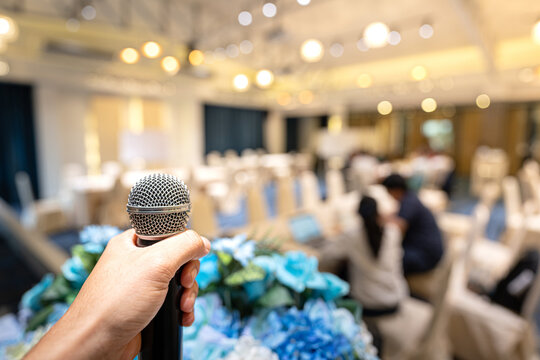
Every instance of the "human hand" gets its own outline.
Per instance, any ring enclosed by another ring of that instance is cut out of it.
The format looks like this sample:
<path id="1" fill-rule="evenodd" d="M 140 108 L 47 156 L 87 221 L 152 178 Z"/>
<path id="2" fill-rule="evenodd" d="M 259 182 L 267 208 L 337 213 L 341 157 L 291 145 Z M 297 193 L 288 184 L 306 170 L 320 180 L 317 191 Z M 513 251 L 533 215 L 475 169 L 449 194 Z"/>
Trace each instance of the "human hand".
<path id="1" fill-rule="evenodd" d="M 110 240 L 104 252 L 68 311 L 50 330 L 28 355 L 27 359 L 42 359 L 44 354 L 49 359 L 133 359 L 140 349 L 141 343 L 140 331 L 154 318 L 164 301 L 170 281 L 182 264 L 181 284 L 184 289 L 181 297 L 179 306 L 183 314 L 182 325 L 189 326 L 194 322 L 193 310 L 198 288 L 195 278 L 198 273 L 200 264 L 198 259 L 209 253 L 210 242 L 193 231 L 189 230 L 147 247 L 140 247 L 136 245 L 137 238 L 133 230 L 129 230 Z"/>

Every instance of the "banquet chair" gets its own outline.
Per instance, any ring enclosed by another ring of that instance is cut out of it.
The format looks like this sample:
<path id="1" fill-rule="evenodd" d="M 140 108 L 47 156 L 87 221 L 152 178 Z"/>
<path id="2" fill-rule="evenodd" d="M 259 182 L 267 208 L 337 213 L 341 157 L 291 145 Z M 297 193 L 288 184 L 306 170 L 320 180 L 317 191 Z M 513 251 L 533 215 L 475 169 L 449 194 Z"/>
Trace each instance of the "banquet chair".
<path id="1" fill-rule="evenodd" d="M 316 208 L 321 205 L 321 199 L 318 182 L 317 178 L 313 171 L 306 170 L 301 173 L 299 177 L 301 191 L 302 207 L 305 209 L 312 209 Z"/>
<path id="2" fill-rule="evenodd" d="M 294 191 L 294 187 L 293 178 L 289 176 L 285 176 L 277 178 L 277 212 L 278 216 L 286 216 L 291 214 L 295 212 L 296 208 L 296 203 Z"/>
<path id="3" fill-rule="evenodd" d="M 122 181 L 122 176 L 117 176 L 115 180 L 114 185 L 110 193 L 106 198 L 100 208 L 98 215 L 100 224 L 112 225 L 121 228 L 125 228 L 129 227 L 129 218 L 126 211 L 126 206 L 130 192 L 130 188 L 125 187 Z"/>
<path id="4" fill-rule="evenodd" d="M 332 202 L 336 201 L 345 194 L 345 184 L 343 175 L 341 170 L 335 169 L 331 169 L 326 172 L 326 176 L 325 176 L 327 191 L 327 201 Z"/>
<path id="5" fill-rule="evenodd" d="M 200 234 L 210 238 L 217 236 L 219 231 L 216 221 L 214 204 L 210 196 L 203 191 L 191 192 L 191 214 L 190 218 L 191 224 L 191 228 Z"/>
<path id="6" fill-rule="evenodd" d="M 43 233 L 50 233 L 62 230 L 66 228 L 68 223 L 67 219 L 60 201 L 56 199 L 45 199 L 35 200 L 29 176 L 26 172 L 18 172 L 15 176 L 15 184 L 22 208 L 21 221 L 25 227 L 33 229 Z"/>
<path id="7" fill-rule="evenodd" d="M 451 261 L 445 261 L 441 272 L 441 276 L 433 305 L 411 297 L 407 297 L 400 302 L 399 310 L 394 314 L 375 317 L 365 317 L 366 323 L 373 325 L 378 330 L 382 337 L 382 346 L 383 360 L 433 360 L 446 360 L 450 359 L 446 342 L 447 305 L 447 296 L 452 268 Z"/>
<path id="8" fill-rule="evenodd" d="M 248 220 L 249 224 L 252 224 L 264 221 L 268 218 L 268 214 L 266 204 L 264 198 L 262 186 L 259 182 L 256 181 L 248 185 L 247 192 L 247 204 Z"/>

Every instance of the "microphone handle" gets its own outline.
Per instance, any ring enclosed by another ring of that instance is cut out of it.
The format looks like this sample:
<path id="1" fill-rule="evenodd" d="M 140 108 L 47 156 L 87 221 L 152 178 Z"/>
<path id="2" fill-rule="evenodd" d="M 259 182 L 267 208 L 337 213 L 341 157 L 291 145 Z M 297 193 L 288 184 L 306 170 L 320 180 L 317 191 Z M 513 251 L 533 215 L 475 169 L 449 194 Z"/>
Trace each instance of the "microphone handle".
<path id="1" fill-rule="evenodd" d="M 183 291 L 180 281 L 182 266 L 170 282 L 165 300 L 163 304 L 154 318 L 141 333 L 142 339 L 141 350 L 138 357 L 139 360 L 182 360 L 182 327 L 180 326 L 183 314 L 180 310 L 180 299 Z M 138 246 L 150 246 L 157 241 L 138 239 Z"/>

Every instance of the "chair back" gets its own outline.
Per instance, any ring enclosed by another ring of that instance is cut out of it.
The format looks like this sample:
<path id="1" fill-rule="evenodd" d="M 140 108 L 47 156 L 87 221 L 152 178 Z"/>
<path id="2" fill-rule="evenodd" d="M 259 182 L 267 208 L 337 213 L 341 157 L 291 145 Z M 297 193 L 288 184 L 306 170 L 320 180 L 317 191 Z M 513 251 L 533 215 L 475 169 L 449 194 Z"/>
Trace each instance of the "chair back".
<path id="1" fill-rule="evenodd" d="M 513 216 L 518 215 L 522 213 L 522 203 L 519 185 L 517 178 L 512 176 L 508 176 L 503 179 L 502 187 L 503 185 L 503 196 L 506 214 L 507 224 L 511 223 L 508 220 Z"/>
<path id="2" fill-rule="evenodd" d="M 332 202 L 338 199 L 345 194 L 345 184 L 343 175 L 341 170 L 335 169 L 329 169 L 326 174 L 327 199 L 328 201 Z"/>
<path id="3" fill-rule="evenodd" d="M 192 192 L 192 200 L 191 223 L 191 228 L 200 234 L 209 237 L 214 237 L 218 235 L 218 227 L 216 223 L 215 212 L 214 205 L 210 196 L 203 192 Z"/>
<path id="4" fill-rule="evenodd" d="M 278 216 L 287 216 L 295 212 L 296 208 L 296 203 L 294 191 L 294 185 L 292 177 L 287 176 L 277 178 L 277 212 Z"/>
<path id="5" fill-rule="evenodd" d="M 321 198 L 317 178 L 313 171 L 306 170 L 308 171 L 303 171 L 300 175 L 300 181 L 302 204 L 303 208 L 308 209 L 313 209 L 318 207 L 321 203 Z"/>
<path id="6" fill-rule="evenodd" d="M 265 200 L 263 195 L 262 186 L 257 182 L 256 182 L 248 186 L 247 193 L 247 202 L 248 220 L 250 224 L 258 223 L 264 221 L 268 219 L 268 214 Z"/>

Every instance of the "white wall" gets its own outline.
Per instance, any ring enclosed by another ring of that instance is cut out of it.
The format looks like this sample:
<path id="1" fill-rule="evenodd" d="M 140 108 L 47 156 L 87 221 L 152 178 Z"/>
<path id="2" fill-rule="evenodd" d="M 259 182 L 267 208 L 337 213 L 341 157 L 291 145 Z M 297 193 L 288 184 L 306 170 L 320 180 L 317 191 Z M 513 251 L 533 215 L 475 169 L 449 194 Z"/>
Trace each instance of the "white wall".
<path id="1" fill-rule="evenodd" d="M 68 163 L 77 163 L 85 166 L 84 125 L 84 118 L 88 110 L 89 98 L 87 92 L 75 89 L 59 88 L 53 85 L 38 84 L 35 89 L 36 146 L 37 150 L 38 168 L 40 192 L 43 197 L 55 196 L 58 192 L 60 186 L 62 167 Z"/>

